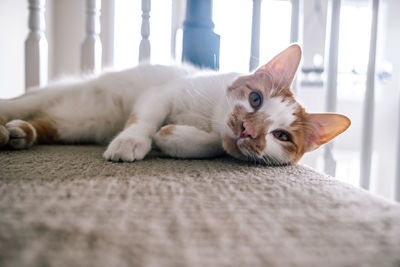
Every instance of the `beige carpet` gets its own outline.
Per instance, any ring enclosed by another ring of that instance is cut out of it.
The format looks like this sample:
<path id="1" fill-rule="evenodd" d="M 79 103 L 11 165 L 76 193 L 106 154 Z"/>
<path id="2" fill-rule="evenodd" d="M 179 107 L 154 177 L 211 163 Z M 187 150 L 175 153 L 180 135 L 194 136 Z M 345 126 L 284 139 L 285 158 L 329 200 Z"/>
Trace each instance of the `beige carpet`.
<path id="1" fill-rule="evenodd" d="M 208 160 L 174 160 L 154 154 L 147 160 L 130 164 L 105 162 L 101 156 L 104 148 L 91 146 L 40 146 L 28 151 L 0 151 L 0 266 L 212 266 L 380 266 L 400 266 L 400 206 L 373 196 L 368 193 L 337 181 L 303 166 L 281 167 L 269 167 L 246 164 L 227 158 Z"/>

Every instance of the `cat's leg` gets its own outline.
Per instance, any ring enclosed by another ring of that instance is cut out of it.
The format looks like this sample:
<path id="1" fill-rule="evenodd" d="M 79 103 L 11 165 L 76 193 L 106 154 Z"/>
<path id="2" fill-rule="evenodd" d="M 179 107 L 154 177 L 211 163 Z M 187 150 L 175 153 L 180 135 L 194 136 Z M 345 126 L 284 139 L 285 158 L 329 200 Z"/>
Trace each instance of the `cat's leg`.
<path id="1" fill-rule="evenodd" d="M 170 112 L 170 94 L 164 94 L 165 90 L 158 88 L 159 90 L 152 91 L 147 92 L 138 99 L 137 104 L 130 116 L 123 131 L 113 139 L 104 153 L 103 156 L 106 160 L 110 160 L 116 162 L 122 161 L 127 162 L 132 162 L 136 160 L 142 160 L 148 153 L 151 149 L 152 137 Z"/>
<path id="2" fill-rule="evenodd" d="M 173 157 L 186 158 L 206 158 L 218 156 L 224 153 L 221 143 L 220 136 L 216 133 L 212 133 L 204 131 L 192 126 L 182 125 L 167 125 L 163 127 L 154 135 L 153 140 L 159 149 L 166 154 Z"/>
<path id="3" fill-rule="evenodd" d="M 41 144 L 52 143 L 56 142 L 58 139 L 58 135 L 56 127 L 54 122 L 51 118 L 47 117 L 41 117 L 29 121 L 19 120 L 13 120 L 5 124 L 5 128 L 9 135 L 9 139 L 7 144 L 10 148 L 15 149 L 23 149 L 30 148 L 33 144 L 37 143 Z"/>
<path id="4" fill-rule="evenodd" d="M 129 118 L 127 122 L 123 131 L 115 138 L 111 142 L 102 156 L 107 160 L 117 162 L 121 161 L 128 162 L 132 162 L 136 160 L 142 160 L 151 149 L 151 140 L 147 134 L 142 130 L 140 125 L 135 125 L 138 123 L 136 114 L 132 113 Z"/>

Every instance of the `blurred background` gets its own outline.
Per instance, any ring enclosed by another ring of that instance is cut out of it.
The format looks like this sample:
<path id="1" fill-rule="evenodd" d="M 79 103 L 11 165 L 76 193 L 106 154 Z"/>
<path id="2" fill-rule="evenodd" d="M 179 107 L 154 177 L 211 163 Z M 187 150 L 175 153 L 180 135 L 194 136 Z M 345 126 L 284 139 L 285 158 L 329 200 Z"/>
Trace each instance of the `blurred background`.
<path id="1" fill-rule="evenodd" d="M 352 126 L 334 141 L 333 154 L 336 160 L 336 178 L 359 187 L 360 181 L 360 159 L 364 98 L 365 94 L 372 15 L 372 0 L 341 0 L 337 90 L 337 111 L 351 118 Z M 400 0 L 381 0 L 379 5 L 375 89 L 375 107 L 370 191 L 389 199 L 393 199 L 397 164 L 397 152 L 399 131 L 400 75 Z M 327 43 L 328 0 L 302 0 L 300 10 L 299 42 L 303 48 L 303 59 L 297 75 L 296 96 L 310 112 L 325 112 L 326 78 L 325 64 Z M 48 74 L 49 80 L 80 73 L 80 48 L 85 35 L 85 0 L 47 0 L 45 12 L 46 27 L 45 32 L 48 43 Z M 121 69 L 138 65 L 142 13 L 140 0 L 102 0 L 101 32 L 103 68 Z M 0 78 L 0 98 L 10 98 L 20 95 L 25 92 L 24 42 L 28 34 L 28 0 L 0 0 Z M 213 13 L 214 31 L 220 35 L 220 71 L 248 72 L 250 55 L 253 0 L 213 0 Z M 151 0 L 150 22 L 151 63 L 169 64 L 174 60 L 179 61 L 182 52 L 182 24 L 184 17 L 183 0 Z M 292 2 L 283 0 L 263 0 L 261 6 L 260 39 L 260 65 L 265 63 L 290 44 Z M 318 149 L 304 157 L 301 162 L 324 172 L 323 149 Z M 173 32 L 177 24 L 178 32 Z"/>

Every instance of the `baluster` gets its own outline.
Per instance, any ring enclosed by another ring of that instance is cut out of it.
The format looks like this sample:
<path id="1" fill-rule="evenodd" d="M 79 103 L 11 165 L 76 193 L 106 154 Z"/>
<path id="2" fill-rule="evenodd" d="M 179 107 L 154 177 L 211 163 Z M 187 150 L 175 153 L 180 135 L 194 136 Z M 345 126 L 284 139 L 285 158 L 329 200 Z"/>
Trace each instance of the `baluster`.
<path id="1" fill-rule="evenodd" d="M 148 61 L 150 60 L 150 43 L 149 39 L 150 31 L 150 20 L 149 22 L 150 16 L 151 4 L 151 0 L 142 0 L 142 22 L 141 31 L 142 39 L 140 43 L 139 52 L 139 62 Z"/>
<path id="2" fill-rule="evenodd" d="M 81 68 L 83 72 L 91 72 L 96 73 L 101 70 L 102 49 L 102 45 L 99 37 L 100 29 L 100 20 L 101 0 L 86 0 L 86 36 L 84 41 L 81 47 Z"/>
<path id="3" fill-rule="evenodd" d="M 399 99 L 399 118 L 398 129 L 397 148 L 397 163 L 395 179 L 395 192 L 394 196 L 396 201 L 400 202 L 400 163 L 399 165 L 400 159 L 400 97 Z"/>
<path id="4" fill-rule="evenodd" d="M 182 61 L 191 63 L 199 67 L 217 70 L 219 69 L 219 60 L 220 36 L 213 31 L 214 27 L 214 24 L 212 20 L 212 14 L 213 0 L 187 0 L 186 4 L 186 15 L 184 25 L 182 47 Z"/>
<path id="5" fill-rule="evenodd" d="M 298 43 L 299 41 L 299 33 L 300 13 L 300 0 L 291 0 L 292 7 L 291 14 L 291 26 L 290 39 L 290 43 Z M 291 87 L 292 91 L 295 92 L 297 91 L 297 77 L 296 77 Z"/>
<path id="6" fill-rule="evenodd" d="M 290 41 L 291 43 L 295 43 L 299 41 L 299 32 L 300 12 L 300 0 L 291 0 L 292 7 L 291 14 L 291 24 Z"/>
<path id="7" fill-rule="evenodd" d="M 29 0 L 29 27 L 30 31 L 25 42 L 25 86 L 28 91 L 30 87 L 38 86 L 42 86 L 46 84 L 48 79 L 48 44 L 45 35 L 45 19 L 44 15 L 46 0 Z"/>
<path id="8" fill-rule="evenodd" d="M 375 76 L 376 47 L 377 41 L 377 29 L 379 5 L 379 0 L 373 0 L 373 10 L 371 28 L 370 42 L 369 57 L 367 75 L 366 88 L 364 102 L 363 125 L 361 151 L 360 178 L 360 186 L 368 190 L 370 186 L 371 168 L 371 164 L 373 149 L 372 150 L 373 132 L 374 106 Z"/>
<path id="9" fill-rule="evenodd" d="M 329 112 L 335 112 L 337 104 L 337 87 L 338 65 L 338 50 L 339 36 L 340 14 L 341 0 L 330 0 L 329 14 L 328 19 L 329 27 L 328 25 L 329 39 L 327 43 L 326 56 L 327 68 L 326 95 L 326 110 Z M 324 171 L 331 176 L 335 176 L 336 168 L 336 162 L 333 156 L 333 141 L 325 145 L 324 154 Z"/>
<path id="10" fill-rule="evenodd" d="M 102 66 L 109 67 L 114 66 L 114 31 L 115 15 L 114 17 L 115 11 L 115 0 L 108 0 L 102 2 L 101 13 L 101 25 L 103 25 L 100 35 L 103 55 L 102 56 Z"/>
<path id="11" fill-rule="evenodd" d="M 176 57 L 176 45 L 177 31 L 183 27 L 183 24 L 185 12 L 185 7 L 186 5 L 184 0 L 172 0 L 172 6 L 171 27 L 171 56 L 174 60 Z"/>
<path id="12" fill-rule="evenodd" d="M 258 67 L 259 63 L 259 56 L 260 48 L 259 50 L 260 42 L 260 28 L 261 6 L 261 0 L 253 0 L 253 4 L 252 25 L 251 46 L 251 51 L 249 69 L 251 71 Z"/>

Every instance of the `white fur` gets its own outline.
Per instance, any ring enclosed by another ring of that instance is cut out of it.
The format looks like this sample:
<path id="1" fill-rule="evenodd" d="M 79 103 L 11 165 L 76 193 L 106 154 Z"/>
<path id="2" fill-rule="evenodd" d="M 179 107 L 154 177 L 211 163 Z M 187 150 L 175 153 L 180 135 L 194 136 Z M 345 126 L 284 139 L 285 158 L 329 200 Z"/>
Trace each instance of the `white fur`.
<path id="1" fill-rule="evenodd" d="M 192 126 L 184 125 L 177 125 L 173 128 L 173 132 L 169 135 L 160 135 L 159 131 L 153 138 L 157 146 L 166 154 L 173 157 L 188 158 L 206 158 L 223 154 L 223 150 L 220 141 L 220 137 L 218 133 L 204 131 Z"/>
<path id="2" fill-rule="evenodd" d="M 260 109 L 260 112 L 262 112 L 269 116 L 268 117 L 272 119 L 273 122 L 269 130 L 273 131 L 280 128 L 287 128 L 290 124 L 294 122 L 295 118 L 294 113 L 297 107 L 297 104 L 293 104 L 284 101 L 282 97 L 278 96 L 277 97 L 269 98 L 265 99 L 263 105 Z"/>

